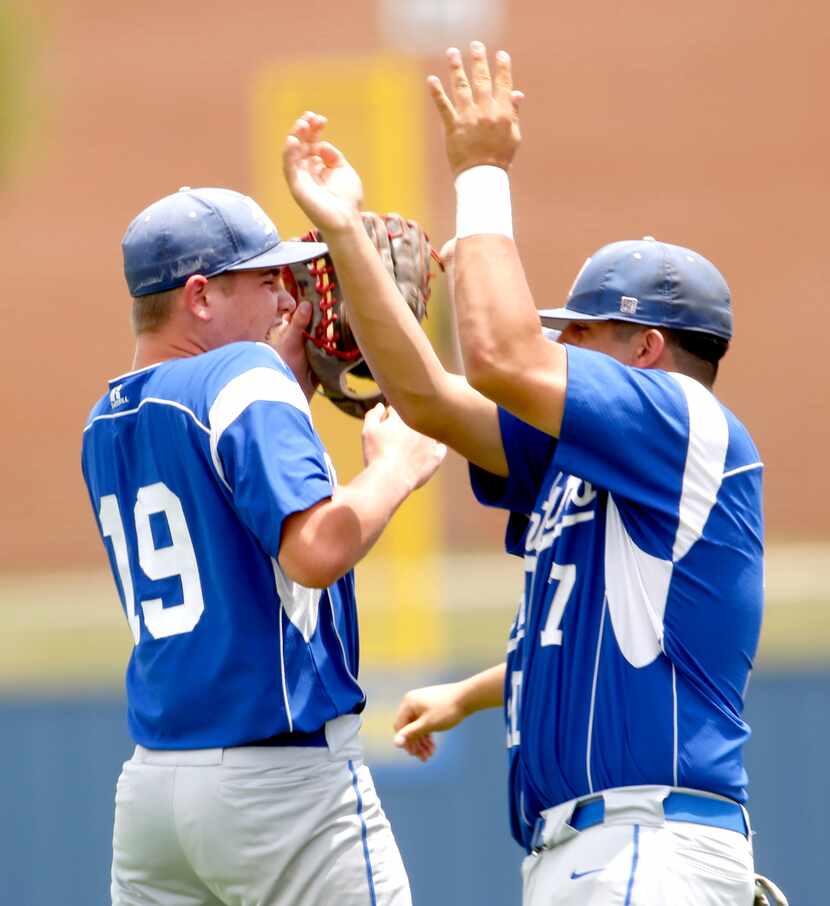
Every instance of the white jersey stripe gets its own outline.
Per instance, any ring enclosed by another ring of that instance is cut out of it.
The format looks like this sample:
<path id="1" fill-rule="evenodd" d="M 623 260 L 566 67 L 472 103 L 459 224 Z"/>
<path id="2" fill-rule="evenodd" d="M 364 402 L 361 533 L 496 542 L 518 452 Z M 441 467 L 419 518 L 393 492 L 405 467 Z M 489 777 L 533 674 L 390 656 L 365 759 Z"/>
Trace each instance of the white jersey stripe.
<path id="1" fill-rule="evenodd" d="M 686 375 L 673 372 L 672 376 L 682 389 L 687 400 L 689 423 L 689 440 L 679 505 L 679 523 L 673 549 L 672 559 L 675 563 L 686 554 L 700 537 L 711 510 L 715 503 L 722 479 L 729 438 L 728 424 L 720 405 L 712 394 L 703 385 Z"/>
<path id="2" fill-rule="evenodd" d="M 643 667 L 651 663 L 661 651 L 663 642 L 663 621 L 674 563 L 644 552 L 629 535 L 613 496 L 609 493 L 607 503 L 604 562 L 607 603 L 615 636 L 621 651 L 630 664 L 636 667 Z"/>
<path id="3" fill-rule="evenodd" d="M 283 616 L 284 606 L 281 599 L 277 616 L 279 628 L 280 666 L 282 690 L 289 732 L 293 732 L 293 721 L 288 694 L 286 678 L 283 623 Z M 272 566 L 274 570 L 275 582 L 278 591 L 277 575 L 279 568 L 277 561 L 271 557 Z"/>
<path id="4" fill-rule="evenodd" d="M 673 782 L 674 786 L 678 786 L 678 760 L 679 756 L 678 747 L 678 707 L 676 677 L 676 666 L 672 663 L 672 693 L 673 715 Z"/>
<path id="5" fill-rule="evenodd" d="M 307 588 L 292 580 L 283 572 L 277 560 L 272 558 L 277 591 L 290 621 L 301 634 L 307 644 L 316 630 L 318 622 L 320 599 L 323 591 L 318 588 Z"/>
<path id="6" fill-rule="evenodd" d="M 671 374 L 686 397 L 689 425 L 689 438 L 678 509 L 678 524 L 673 544 L 672 560 L 664 560 L 644 552 L 628 534 L 613 497 L 609 494 L 607 510 L 605 562 L 607 601 L 616 638 L 623 654 L 633 666 L 642 667 L 652 662 L 662 649 L 664 615 L 674 564 L 686 554 L 700 537 L 721 485 L 728 442 L 728 424 L 719 403 L 705 387 L 686 375 Z"/>
<path id="7" fill-rule="evenodd" d="M 88 430 L 97 422 L 103 420 L 110 420 L 137 413 L 141 409 L 148 404 L 154 404 L 170 406 L 184 412 L 190 416 L 198 427 L 207 433 L 210 433 L 210 429 L 201 422 L 192 410 L 182 404 L 175 401 L 151 397 L 147 397 L 142 400 L 139 405 L 131 409 L 107 414 L 103 414 L 95 417 L 84 427 L 84 433 Z"/>
<path id="8" fill-rule="evenodd" d="M 163 364 L 163 361 L 159 361 L 135 370 L 123 374 L 113 378 L 108 381 L 109 384 L 124 381 L 131 377 L 152 369 L 158 367 L 158 365 Z"/>
<path id="9" fill-rule="evenodd" d="M 209 414 L 211 456 L 218 475 L 230 491 L 230 486 L 226 479 L 218 452 L 218 445 L 224 431 L 252 404 L 259 401 L 281 402 L 293 406 L 310 418 L 310 411 L 308 403 L 298 383 L 274 368 L 258 367 L 247 371 L 228 382 L 219 393 L 210 409 Z"/>
<path id="10" fill-rule="evenodd" d="M 594 793 L 591 770 L 592 738 L 596 698 L 596 691 L 605 618 L 607 607 L 607 596 L 603 605 L 596 647 L 594 670 L 588 721 L 588 731 L 586 749 L 586 773 L 590 793 Z"/>
<path id="11" fill-rule="evenodd" d="M 759 461 L 752 463 L 724 472 L 721 479 L 725 479 L 742 473 L 748 471 L 763 468 L 764 463 Z"/>
<path id="12" fill-rule="evenodd" d="M 350 677 L 357 683 L 357 677 L 353 675 L 353 674 L 349 668 L 344 645 L 337 626 L 337 621 L 331 594 L 327 595 L 329 604 L 329 608 L 331 616 L 333 629 L 340 646 L 340 650 L 342 657 L 342 663 Z"/>

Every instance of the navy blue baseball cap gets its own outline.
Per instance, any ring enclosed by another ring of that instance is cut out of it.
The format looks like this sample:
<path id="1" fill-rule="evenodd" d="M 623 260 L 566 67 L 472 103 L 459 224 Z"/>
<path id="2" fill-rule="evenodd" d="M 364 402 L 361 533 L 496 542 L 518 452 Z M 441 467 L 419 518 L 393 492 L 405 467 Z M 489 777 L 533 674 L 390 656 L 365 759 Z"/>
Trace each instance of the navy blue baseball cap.
<path id="1" fill-rule="evenodd" d="M 618 320 L 647 325 L 710 333 L 728 340 L 732 335 L 732 320 L 730 290 L 719 270 L 708 260 L 692 250 L 646 237 L 641 240 L 620 241 L 604 246 L 586 261 L 576 278 L 564 307 L 538 311 L 544 326 L 562 329 L 571 321 Z"/>
<path id="2" fill-rule="evenodd" d="M 228 189 L 184 187 L 150 205 L 131 222 L 122 241 L 125 277 L 132 297 L 138 297 L 163 292 L 183 285 L 194 273 L 210 277 L 226 271 L 278 267 L 310 260 L 326 253 L 327 247 L 322 243 L 282 240 L 273 222 L 252 198 Z"/>

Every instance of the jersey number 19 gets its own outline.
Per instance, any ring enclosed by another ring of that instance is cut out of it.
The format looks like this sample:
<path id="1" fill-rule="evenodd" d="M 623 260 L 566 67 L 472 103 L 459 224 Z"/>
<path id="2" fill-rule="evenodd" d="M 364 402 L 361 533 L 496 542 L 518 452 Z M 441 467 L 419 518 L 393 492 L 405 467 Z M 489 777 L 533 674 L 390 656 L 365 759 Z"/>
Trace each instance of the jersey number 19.
<path id="1" fill-rule="evenodd" d="M 146 628 L 153 638 L 160 639 L 192 631 L 204 611 L 204 601 L 196 557 L 180 499 L 162 481 L 139 488 L 133 512 L 138 550 L 138 562 L 145 575 L 155 581 L 180 576 L 183 595 L 182 603 L 164 607 L 161 598 L 136 600 L 124 525 L 117 498 L 112 494 L 103 496 L 100 501 L 99 516 L 103 536 L 111 539 L 117 571 L 122 589 L 128 622 L 136 645 L 140 639 L 140 623 L 137 608 L 141 607 Z M 159 548 L 155 546 L 149 518 L 156 514 L 163 514 L 167 522 L 172 544 Z"/>

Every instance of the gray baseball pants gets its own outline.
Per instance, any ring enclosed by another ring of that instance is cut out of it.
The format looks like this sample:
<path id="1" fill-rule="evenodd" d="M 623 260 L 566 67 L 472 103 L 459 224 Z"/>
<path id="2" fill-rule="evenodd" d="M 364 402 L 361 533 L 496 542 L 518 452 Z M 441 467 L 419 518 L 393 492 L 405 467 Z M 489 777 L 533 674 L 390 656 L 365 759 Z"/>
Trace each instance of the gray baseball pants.
<path id="1" fill-rule="evenodd" d="M 411 906 L 408 878 L 389 824 L 383 812 L 357 738 L 358 718 L 349 716 L 328 724 L 329 748 L 251 747 L 173 751 L 148 750 L 139 746 L 124 767 L 117 783 L 111 890 L 113 906 L 351 906 Z"/>

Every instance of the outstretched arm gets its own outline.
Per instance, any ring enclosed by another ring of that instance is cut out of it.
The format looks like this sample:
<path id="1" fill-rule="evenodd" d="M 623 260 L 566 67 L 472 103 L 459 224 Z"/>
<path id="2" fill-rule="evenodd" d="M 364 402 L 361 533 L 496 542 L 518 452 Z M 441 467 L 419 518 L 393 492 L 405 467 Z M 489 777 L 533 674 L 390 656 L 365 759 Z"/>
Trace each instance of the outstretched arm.
<path id="1" fill-rule="evenodd" d="M 460 51 L 452 47 L 447 54 L 450 70 L 449 97 L 438 77 L 430 76 L 429 88 L 444 125 L 447 153 L 459 196 L 455 296 L 460 341 L 466 374 L 472 386 L 525 421 L 556 437 L 559 433 L 565 396 L 567 362 L 564 348 L 545 339 L 540 332 L 537 312 L 513 238 L 507 173 L 520 142 L 518 106 L 522 94 L 513 90 L 510 57 L 503 51 L 496 53 L 492 75 L 485 48 L 479 41 L 471 44 L 471 76 L 466 75 Z"/>
<path id="2" fill-rule="evenodd" d="M 394 743 L 422 761 L 428 760 L 435 752 L 435 744 L 432 736 L 433 732 L 451 729 L 471 714 L 489 708 L 502 706 L 506 665 L 502 663 L 462 681 L 416 689 L 407 693 L 401 703 L 394 724 L 395 734 Z"/>
<path id="3" fill-rule="evenodd" d="M 496 406 L 469 385 L 463 376 L 447 373 L 402 297 L 363 228 L 355 200 L 361 195 L 359 178 L 338 149 L 320 139 L 327 120 L 309 111 L 295 123 L 284 149 L 284 171 L 292 194 L 308 216 L 322 230 L 334 262 L 341 289 L 349 307 L 350 326 L 378 384 L 405 421 L 419 431 L 446 443 L 466 458 L 493 473 L 504 476 L 507 471 Z"/>
<path id="4" fill-rule="evenodd" d="M 393 410 L 379 404 L 365 416 L 362 436 L 365 467 L 348 485 L 336 488 L 332 497 L 321 501 L 306 510 L 292 514 L 283 523 L 278 560 L 282 569 L 290 579 L 306 587 L 326 588 L 357 564 L 371 549 L 396 510 L 407 497 L 431 477 L 444 459 L 446 447 L 406 426 Z"/>

